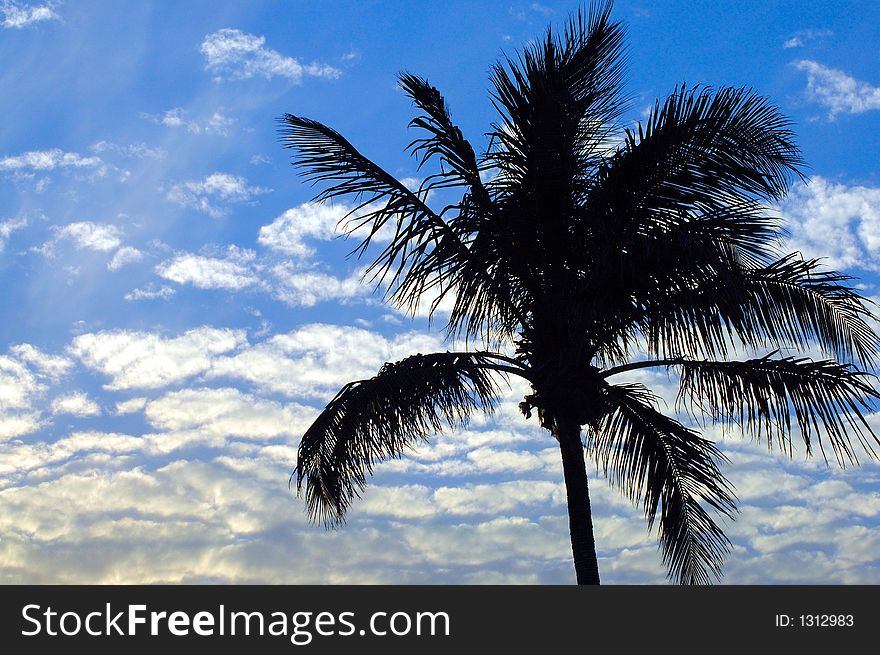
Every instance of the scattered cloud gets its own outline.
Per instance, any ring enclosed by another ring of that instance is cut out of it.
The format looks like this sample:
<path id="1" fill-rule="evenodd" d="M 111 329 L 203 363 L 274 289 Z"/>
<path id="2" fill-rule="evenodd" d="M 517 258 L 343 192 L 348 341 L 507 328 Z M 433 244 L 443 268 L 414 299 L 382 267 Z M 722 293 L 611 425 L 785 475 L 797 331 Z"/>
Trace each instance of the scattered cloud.
<path id="1" fill-rule="evenodd" d="M 372 377 L 383 363 L 397 360 L 417 352 L 432 352 L 445 349 L 440 336 L 416 332 L 405 333 L 391 338 L 360 328 L 323 324 L 309 324 L 288 333 L 276 335 L 236 353 L 217 357 L 212 363 L 208 377 L 246 381 L 267 392 L 311 398 L 324 398 L 327 393 L 335 393 L 340 386 L 351 380 Z"/>
<path id="2" fill-rule="evenodd" d="M 36 369 L 38 374 L 56 382 L 67 374 L 73 366 L 73 362 L 65 357 L 49 354 L 30 344 L 24 343 L 10 346 L 9 351 L 10 355 Z"/>
<path id="3" fill-rule="evenodd" d="M 170 287 L 164 285 L 157 289 L 154 285 L 150 284 L 143 288 L 136 288 L 124 295 L 124 299 L 129 302 L 158 299 L 166 300 L 176 294 L 176 290 Z"/>
<path id="4" fill-rule="evenodd" d="M 796 32 L 788 39 L 784 42 L 782 47 L 785 49 L 790 49 L 804 46 L 808 43 L 816 40 L 829 37 L 833 35 L 833 31 L 826 29 L 804 29 Z"/>
<path id="5" fill-rule="evenodd" d="M 341 278 L 321 272 L 300 270 L 290 262 L 283 262 L 271 267 L 270 271 L 274 281 L 273 289 L 275 297 L 288 305 L 309 307 L 321 302 L 333 300 L 344 301 L 369 294 L 371 289 L 361 281 L 361 275 L 358 271 L 345 278 Z"/>
<path id="6" fill-rule="evenodd" d="M 865 82 L 857 80 L 843 72 L 809 60 L 800 60 L 794 63 L 798 69 L 808 72 L 807 96 L 829 110 L 828 119 L 833 120 L 840 114 L 859 114 L 867 111 L 880 109 L 880 88 Z"/>
<path id="7" fill-rule="evenodd" d="M 48 257 L 54 256 L 57 244 L 62 241 L 71 241 L 76 249 L 83 250 L 90 250 L 100 252 L 108 252 L 121 247 L 121 236 L 120 231 L 115 225 L 97 223 L 90 221 L 80 221 L 61 226 L 51 226 L 52 238 L 34 250 Z"/>
<path id="8" fill-rule="evenodd" d="M 51 2 L 39 5 L 18 2 L 14 0 L 1 0 L 0 5 L 0 25 L 5 28 L 11 28 L 20 29 L 35 23 L 52 20 L 59 20 L 60 16 L 54 10 L 55 3 Z"/>
<path id="9" fill-rule="evenodd" d="M 236 291 L 260 284 L 260 279 L 251 265 L 255 257 L 254 251 L 238 249 L 232 245 L 224 258 L 207 257 L 190 253 L 181 253 L 156 266 L 156 273 L 161 277 L 179 284 L 189 284 L 202 289 L 222 289 Z"/>
<path id="10" fill-rule="evenodd" d="M 303 64 L 298 60 L 265 47 L 266 37 L 249 34 L 237 29 L 225 28 L 206 36 L 201 45 L 201 51 L 206 60 L 205 69 L 215 75 L 215 79 L 230 79 L 237 80 L 261 77 L 268 79 L 277 76 L 284 77 L 298 84 L 304 76 L 335 79 L 341 74 L 339 70 L 326 64 L 318 63 Z"/>
<path id="11" fill-rule="evenodd" d="M 15 232 L 27 226 L 28 223 L 26 219 L 20 218 L 22 219 L 12 219 L 0 222 L 0 253 L 2 253 L 11 235 Z"/>
<path id="12" fill-rule="evenodd" d="M 69 348 L 70 355 L 80 360 L 86 367 L 110 378 L 105 388 L 110 390 L 143 389 L 157 388 L 177 383 L 208 371 L 214 357 L 237 350 L 246 344 L 246 336 L 244 330 L 221 329 L 209 327 L 200 327 L 186 332 L 178 337 L 166 338 L 154 333 L 125 330 L 114 330 L 82 334 L 75 337 Z"/>
<path id="13" fill-rule="evenodd" d="M 66 152 L 56 148 L 42 151 L 29 151 L 19 155 L 0 158 L 0 171 L 51 171 L 57 169 L 95 169 L 100 175 L 107 171 L 102 159 L 96 156 L 85 157 L 75 152 Z"/>
<path id="14" fill-rule="evenodd" d="M 796 184 L 779 208 L 791 234 L 790 249 L 803 251 L 807 256 L 827 258 L 827 265 L 838 270 L 855 267 L 880 273 L 880 187 L 850 186 L 829 181 L 816 175 L 805 184 Z"/>
<path id="15" fill-rule="evenodd" d="M 136 248 L 128 246 L 125 246 L 116 251 L 107 266 L 110 271 L 116 271 L 128 264 L 142 261 L 144 258 L 144 253 Z"/>
<path id="16" fill-rule="evenodd" d="M 64 414 L 71 415 L 78 417 L 86 417 L 97 416 L 101 414 L 101 410 L 98 404 L 82 392 L 74 392 L 55 398 L 51 404 L 51 413 L 54 415 Z"/>
<path id="17" fill-rule="evenodd" d="M 189 181 L 173 185 L 167 194 L 167 199 L 182 206 L 195 209 L 216 218 L 224 216 L 228 210 L 215 204 L 218 201 L 233 203 L 247 202 L 259 195 L 271 192 L 269 188 L 249 186 L 245 177 L 231 175 L 226 173 L 215 172 L 198 181 Z"/>
<path id="18" fill-rule="evenodd" d="M 310 202 L 289 209 L 274 219 L 271 223 L 260 228 L 258 238 L 258 243 L 273 250 L 299 258 L 311 257 L 315 252 L 314 248 L 306 244 L 305 239 L 322 240 L 329 240 L 337 236 L 336 226 L 352 209 L 345 204 L 315 203 Z"/>
<path id="19" fill-rule="evenodd" d="M 97 153 L 103 153 L 107 152 L 130 158 L 139 159 L 150 159 L 157 160 L 167 158 L 167 152 L 160 148 L 152 148 L 142 142 L 122 145 L 102 140 L 93 144 L 90 149 Z"/>
<path id="20" fill-rule="evenodd" d="M 220 111 L 214 111 L 209 117 L 198 119 L 192 119 L 188 117 L 188 112 L 180 107 L 176 107 L 159 114 L 142 113 L 141 116 L 155 123 L 171 128 L 182 128 L 193 134 L 200 134 L 228 136 L 235 119 L 225 115 Z"/>

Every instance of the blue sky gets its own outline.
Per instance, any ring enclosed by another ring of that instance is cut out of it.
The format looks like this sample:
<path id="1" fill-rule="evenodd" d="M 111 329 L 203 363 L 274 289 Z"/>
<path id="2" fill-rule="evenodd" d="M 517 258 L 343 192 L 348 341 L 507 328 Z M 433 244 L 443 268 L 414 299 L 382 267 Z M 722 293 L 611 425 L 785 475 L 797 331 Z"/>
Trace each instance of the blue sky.
<path id="1" fill-rule="evenodd" d="M 401 180 L 423 175 L 405 152 L 411 108 L 394 80 L 401 69 L 425 76 L 443 91 L 459 125 L 476 145 L 494 116 L 486 95 L 488 67 L 578 8 L 569 2 L 145 2 L 0 2 L 0 277 L 0 582 L 566 583 L 573 581 L 559 457 L 551 438 L 514 411 L 525 389 L 513 385 L 500 412 L 454 434 L 442 435 L 408 458 L 383 465 L 345 527 L 332 533 L 311 525 L 287 485 L 299 435 L 343 382 L 373 374 L 383 361 L 448 347 L 437 329 L 385 306 L 359 275 L 332 227 L 346 209 L 311 205 L 312 189 L 300 184 L 278 142 L 276 120 L 284 111 L 315 118 L 335 128 Z M 858 277 L 865 294 L 877 298 L 880 248 L 880 5 L 873 2 L 749 2 L 617 0 L 614 14 L 628 25 L 633 123 L 677 84 L 748 85 L 771 98 L 793 119 L 810 174 L 778 208 L 790 224 L 791 246 Z M 725 470 L 739 492 L 741 514 L 726 527 L 735 547 L 725 567 L 725 583 L 880 583 L 880 467 L 871 462 L 842 471 L 796 453 L 793 462 L 746 440 L 727 438 L 721 445 L 732 461 Z M 651 583 L 665 580 L 654 536 L 627 501 L 594 476 L 592 486 L 601 574 L 606 582 Z M 644 371 L 638 375 L 665 398 L 675 398 L 674 379 Z"/>

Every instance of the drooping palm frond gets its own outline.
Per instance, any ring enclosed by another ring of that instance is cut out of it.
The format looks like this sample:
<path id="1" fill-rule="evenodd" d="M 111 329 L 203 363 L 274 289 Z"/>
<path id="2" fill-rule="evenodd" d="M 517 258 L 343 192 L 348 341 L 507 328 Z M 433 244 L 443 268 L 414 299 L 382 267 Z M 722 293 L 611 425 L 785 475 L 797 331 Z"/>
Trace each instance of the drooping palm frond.
<path id="1" fill-rule="evenodd" d="M 461 426 L 473 410 L 492 411 L 499 390 L 492 378 L 492 372 L 518 372 L 503 364 L 491 353 L 447 353 L 415 355 L 394 363 L 385 364 L 375 377 L 347 384 L 331 401 L 303 436 L 299 446 L 296 470 L 297 486 L 301 492 L 304 484 L 308 510 L 311 517 L 328 525 L 342 521 L 351 502 L 365 488 L 367 475 L 380 460 L 399 456 L 407 449 L 447 426 Z"/>
<path id="2" fill-rule="evenodd" d="M 428 132 L 430 136 L 414 140 L 409 146 L 410 151 L 419 158 L 420 170 L 428 160 L 435 156 L 439 157 L 441 165 L 441 173 L 429 177 L 422 186 L 426 189 L 432 189 L 463 185 L 469 187 L 471 196 L 481 203 L 488 203 L 488 196 L 480 177 L 481 170 L 474 149 L 464 137 L 461 131 L 453 122 L 446 102 L 440 92 L 423 78 L 404 71 L 399 76 L 400 84 L 404 91 L 425 114 L 417 117 L 410 122 L 410 126 L 419 128 Z"/>
<path id="3" fill-rule="evenodd" d="M 704 504 L 730 518 L 735 510 L 735 495 L 715 463 L 724 459 L 713 443 L 653 408 L 656 398 L 642 385 L 605 385 L 607 412 L 595 425 L 588 427 L 586 448 L 612 484 L 618 487 L 636 504 L 641 504 L 650 528 L 659 514 L 658 531 L 663 559 L 671 577 L 682 584 L 707 584 L 720 576 L 720 566 L 731 544 L 705 508 Z"/>
<path id="4" fill-rule="evenodd" d="M 824 441 L 829 443 L 840 464 L 858 461 L 850 438 L 854 434 L 870 457 L 876 457 L 872 445 L 880 442 L 865 419 L 872 410 L 871 402 L 880 399 L 880 393 L 867 381 L 870 376 L 848 365 L 829 360 L 813 361 L 806 358 L 785 357 L 779 358 L 769 355 L 761 358 L 739 361 L 681 361 L 676 363 L 682 370 L 679 402 L 698 418 L 708 416 L 717 421 L 734 421 L 758 438 L 765 436 L 769 445 L 775 441 L 791 454 L 793 422 L 799 429 L 808 454 L 812 452 L 814 439 L 824 456 Z"/>
<path id="5" fill-rule="evenodd" d="M 702 280 L 656 286 L 654 296 L 646 294 L 637 302 L 621 307 L 607 327 L 602 339 L 613 348 L 618 348 L 617 340 L 623 337 L 647 347 L 648 354 L 662 358 L 680 355 L 690 358 L 724 358 L 741 344 L 753 348 L 795 349 L 806 350 L 816 345 L 831 357 L 844 361 L 854 358 L 866 366 L 873 367 L 880 352 L 880 340 L 868 322 L 872 315 L 868 308 L 870 301 L 845 284 L 851 277 L 823 269 L 818 260 L 804 259 L 796 252 L 763 265 L 754 266 L 729 258 Z M 644 286 L 656 285 L 656 276 Z"/>
<path id="6" fill-rule="evenodd" d="M 335 130 L 310 119 L 285 114 L 282 118 L 281 138 L 284 146 L 294 151 L 292 162 L 309 182 L 328 184 L 313 200 L 318 202 L 350 196 L 360 203 L 349 213 L 350 221 L 345 225 L 347 233 L 366 233 L 355 252 L 362 254 L 383 227 L 390 222 L 394 227 L 394 237 L 368 268 L 368 273 L 374 280 L 387 285 L 393 292 L 402 282 L 420 290 L 429 280 L 406 278 L 410 267 L 428 251 L 437 250 L 443 253 L 442 262 L 431 270 L 435 277 L 430 283 L 441 284 L 444 272 L 467 258 L 467 247 L 443 219 L 427 206 L 422 197 L 359 152 Z"/>

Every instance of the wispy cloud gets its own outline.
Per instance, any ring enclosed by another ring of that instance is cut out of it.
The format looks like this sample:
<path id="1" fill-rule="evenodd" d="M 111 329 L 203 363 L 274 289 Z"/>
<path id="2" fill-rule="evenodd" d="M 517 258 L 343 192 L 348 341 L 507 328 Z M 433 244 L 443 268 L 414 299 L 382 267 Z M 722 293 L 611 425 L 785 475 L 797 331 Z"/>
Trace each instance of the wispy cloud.
<path id="1" fill-rule="evenodd" d="M 4 250 L 7 242 L 12 234 L 13 233 L 27 226 L 27 219 L 12 219 L 0 222 L 0 253 Z"/>
<path id="2" fill-rule="evenodd" d="M 804 46 L 809 42 L 828 37 L 833 35 L 833 31 L 826 29 L 807 29 L 797 31 L 789 38 L 785 40 L 782 47 L 785 49 L 790 49 Z"/>
<path id="3" fill-rule="evenodd" d="M 226 173 L 216 172 L 201 180 L 189 181 L 173 185 L 167 194 L 168 200 L 182 206 L 192 208 L 217 218 L 225 215 L 228 210 L 217 205 L 216 201 L 236 203 L 249 201 L 259 195 L 271 192 L 270 188 L 250 186 L 244 177 L 231 175 Z"/>
<path id="4" fill-rule="evenodd" d="M 108 152 L 131 158 L 140 159 L 163 159 L 167 156 L 167 152 L 160 148 L 152 148 L 142 142 L 122 145 L 102 140 L 93 144 L 90 149 L 97 153 Z"/>
<path id="5" fill-rule="evenodd" d="M 0 5 L 0 25 L 5 28 L 13 28 L 20 29 L 35 23 L 52 20 L 59 20 L 60 16 L 54 11 L 55 2 L 38 5 L 22 3 L 13 0 L 1 0 Z"/>
<path id="6" fill-rule="evenodd" d="M 175 295 L 176 290 L 170 287 L 164 285 L 157 289 L 154 285 L 148 285 L 143 288 L 136 288 L 124 295 L 124 300 L 131 302 L 142 300 L 148 300 L 159 299 L 166 300 Z"/>
<path id="7" fill-rule="evenodd" d="M 116 271 L 129 264 L 139 262 L 144 259 L 144 253 L 136 248 L 128 246 L 126 246 L 117 250 L 107 265 L 108 270 L 112 271 Z"/>
<path id="8" fill-rule="evenodd" d="M 840 114 L 857 114 L 872 110 L 880 109 L 880 88 L 854 78 L 842 71 L 828 67 L 811 60 L 800 60 L 794 63 L 798 69 L 806 71 L 808 76 L 807 91 L 808 98 L 829 109 L 828 119 L 833 120 Z"/>
<path id="9" fill-rule="evenodd" d="M 19 171 L 23 170 L 38 171 L 49 171 L 57 169 L 72 168 L 76 169 L 85 168 L 97 169 L 101 171 L 104 167 L 104 163 L 101 158 L 94 156 L 85 157 L 75 152 L 66 152 L 56 148 L 48 150 L 26 152 L 19 155 L 0 158 L 0 171 Z"/>
<path id="10" fill-rule="evenodd" d="M 199 118 L 190 118 L 188 112 L 180 107 L 176 107 L 159 114 L 142 113 L 141 117 L 155 123 L 174 129 L 183 129 L 194 134 L 200 134 L 228 136 L 235 119 L 225 115 L 220 111 L 214 111 L 210 116 Z"/>
<path id="11" fill-rule="evenodd" d="M 216 79 L 246 79 L 254 77 L 272 78 L 278 75 L 299 84 L 304 76 L 327 78 L 337 78 L 341 73 L 338 69 L 326 64 L 318 63 L 303 64 L 296 58 L 284 55 L 265 46 L 265 37 L 246 33 L 237 29 L 225 28 L 206 36 L 201 45 L 201 51 L 206 61 L 205 69 L 214 74 Z"/>

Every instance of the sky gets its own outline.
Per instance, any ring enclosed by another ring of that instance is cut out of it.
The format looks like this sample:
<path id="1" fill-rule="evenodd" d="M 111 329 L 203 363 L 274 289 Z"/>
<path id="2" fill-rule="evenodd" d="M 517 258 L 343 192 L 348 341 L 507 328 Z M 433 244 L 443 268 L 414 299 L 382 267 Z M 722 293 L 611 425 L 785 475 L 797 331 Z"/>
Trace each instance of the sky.
<path id="1" fill-rule="evenodd" d="M 512 381 L 497 412 L 380 467 L 343 527 L 329 531 L 308 522 L 302 501 L 287 487 L 300 435 L 344 382 L 373 375 L 383 362 L 448 348 L 438 321 L 401 314 L 360 278 L 361 266 L 333 229 L 347 207 L 310 203 L 315 191 L 297 178 L 278 139 L 278 117 L 288 111 L 329 124 L 401 180 L 416 184 L 426 174 L 406 152 L 413 109 L 395 81 L 403 69 L 426 77 L 443 92 L 463 133 L 481 148 L 492 116 L 487 75 L 491 64 L 564 21 L 577 4 L 551 1 L 175 2 L 0 0 L 0 294 L 0 583 L 573 583 L 560 455 L 550 436 L 515 410 L 526 389 Z M 880 298 L 880 4 L 872 1 L 617 0 L 613 14 L 627 25 L 632 126 L 677 85 L 751 86 L 791 116 L 809 169 L 776 210 L 788 221 L 790 248 L 851 274 L 866 297 Z M 734 434 L 719 441 L 741 508 L 736 520 L 722 523 L 733 544 L 722 582 L 727 583 L 880 583 L 880 465 L 866 460 L 844 470 L 796 452 L 792 459 Z M 639 511 L 588 467 L 602 582 L 648 584 L 666 582 L 656 540 Z M 665 373 L 633 373 L 672 404 L 677 386 Z"/>

